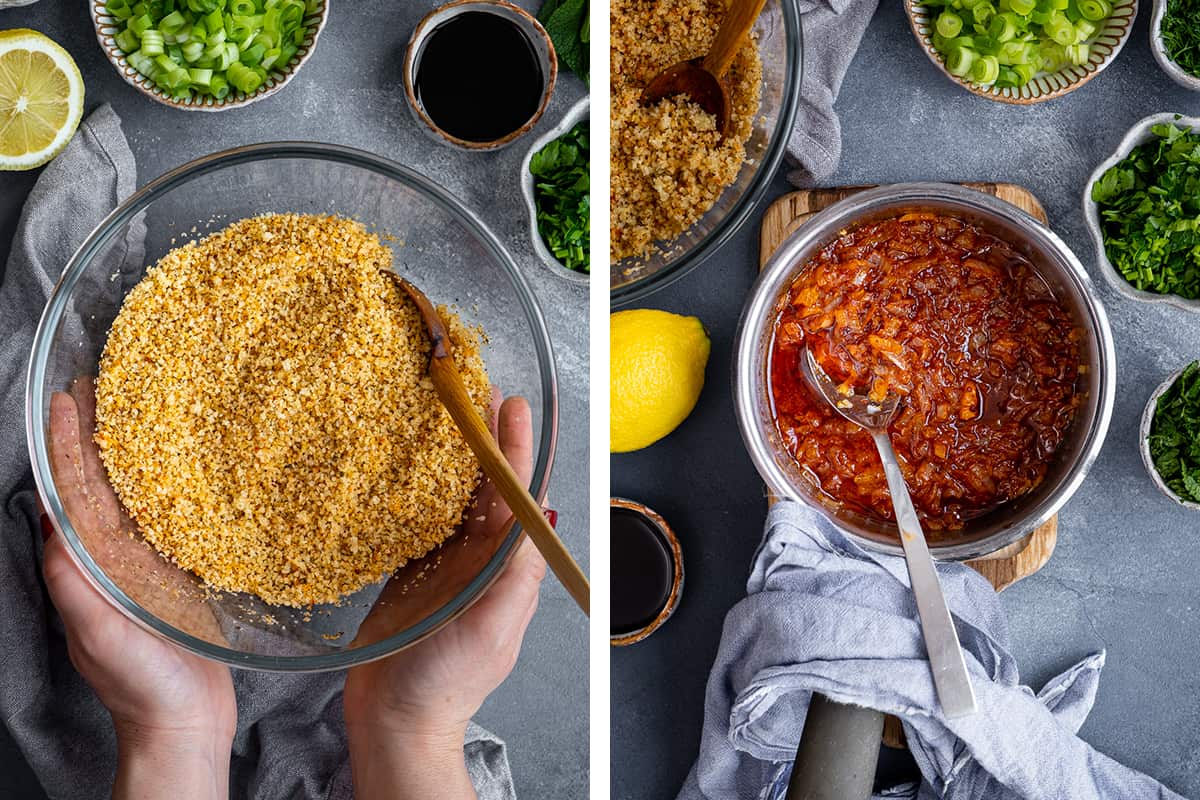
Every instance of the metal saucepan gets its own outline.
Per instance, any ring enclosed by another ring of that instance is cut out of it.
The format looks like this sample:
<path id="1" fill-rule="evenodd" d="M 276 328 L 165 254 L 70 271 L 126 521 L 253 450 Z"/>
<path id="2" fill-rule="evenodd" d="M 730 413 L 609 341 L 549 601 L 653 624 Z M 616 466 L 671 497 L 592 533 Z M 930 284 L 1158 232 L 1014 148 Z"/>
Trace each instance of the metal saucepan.
<path id="1" fill-rule="evenodd" d="M 960 186 L 930 183 L 885 186 L 860 192 L 819 212 L 789 236 L 762 271 L 743 310 L 734 347 L 734 398 L 740 430 L 754 464 L 774 496 L 794 499 L 817 508 L 865 549 L 902 555 L 894 524 L 864 517 L 832 503 L 803 474 L 779 440 L 773 419 L 769 391 L 769 363 L 774 323 L 792 278 L 806 261 L 848 227 L 914 211 L 934 211 L 962 218 L 1011 244 L 1031 262 L 1082 329 L 1081 358 L 1086 367 L 1078 386 L 1084 400 L 1042 483 L 1034 491 L 969 522 L 962 531 L 930 538 L 930 551 L 938 560 L 965 560 L 990 554 L 1014 543 L 1051 518 L 1077 490 L 1101 448 L 1112 413 L 1116 374 L 1115 349 L 1107 318 L 1086 270 L 1058 236 L 1020 209 L 993 196 Z M 883 716 L 873 711 L 843 707 L 821 698 L 805 726 L 789 798 L 849 798 L 869 794 Z M 837 748 L 813 746 L 837 739 Z M 829 763 L 830 754 L 836 754 L 839 764 Z"/>

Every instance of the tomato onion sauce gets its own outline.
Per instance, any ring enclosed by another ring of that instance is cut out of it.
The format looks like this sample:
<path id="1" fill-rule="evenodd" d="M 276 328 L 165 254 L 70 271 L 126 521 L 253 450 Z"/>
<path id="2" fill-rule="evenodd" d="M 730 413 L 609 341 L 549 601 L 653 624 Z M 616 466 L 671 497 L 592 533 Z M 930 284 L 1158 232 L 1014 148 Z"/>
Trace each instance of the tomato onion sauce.
<path id="1" fill-rule="evenodd" d="M 1080 403 L 1075 384 L 1082 371 L 1079 342 L 1083 333 L 1032 265 L 1005 242 L 964 221 L 935 213 L 910 213 L 846 230 L 807 262 L 790 285 L 775 323 L 769 371 L 772 408 L 781 440 L 802 471 L 826 496 L 863 516 L 893 520 L 894 514 L 881 462 L 870 434 L 839 415 L 807 385 L 800 367 L 806 346 L 843 392 L 865 393 L 877 402 L 895 391 L 902 402 L 888 430 L 919 516 L 930 531 L 955 531 L 973 518 L 1031 491 L 1042 481 Z"/>

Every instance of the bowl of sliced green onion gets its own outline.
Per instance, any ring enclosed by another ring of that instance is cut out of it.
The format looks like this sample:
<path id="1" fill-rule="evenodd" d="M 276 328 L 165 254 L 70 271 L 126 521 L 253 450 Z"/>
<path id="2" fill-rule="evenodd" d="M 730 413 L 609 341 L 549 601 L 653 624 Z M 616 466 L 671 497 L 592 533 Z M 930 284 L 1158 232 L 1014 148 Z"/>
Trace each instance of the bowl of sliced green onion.
<path id="1" fill-rule="evenodd" d="M 217 111 L 244 106 L 278 92 L 302 67 L 314 48 L 328 14 L 328 0 L 92 0 L 91 14 L 99 43 L 125 81 L 156 101 L 185 110 Z"/>
<path id="2" fill-rule="evenodd" d="M 1112 62 L 1128 39 L 1137 10 L 1137 0 L 906 0 L 905 4 L 912 30 L 929 58 L 954 82 L 978 95 L 1004 103 L 1027 105 L 1060 97 L 1082 86 Z"/>

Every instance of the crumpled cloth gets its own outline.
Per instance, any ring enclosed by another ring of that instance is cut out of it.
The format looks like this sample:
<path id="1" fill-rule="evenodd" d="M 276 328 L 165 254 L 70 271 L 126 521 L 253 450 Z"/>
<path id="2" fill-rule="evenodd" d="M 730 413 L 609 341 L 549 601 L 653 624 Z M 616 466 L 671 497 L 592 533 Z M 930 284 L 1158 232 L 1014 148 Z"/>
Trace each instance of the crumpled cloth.
<path id="1" fill-rule="evenodd" d="M 25 442 L 24 397 L 25 375 L 37 322 L 63 267 L 94 226 L 137 187 L 135 162 L 114 111 L 106 104 L 88 116 L 64 152 L 40 176 L 25 204 L 0 290 L 0 718 L 47 793 L 53 800 L 89 800 L 106 795 L 116 772 L 116 740 L 109 714 L 68 660 L 62 622 L 50 602 L 41 575 L 42 542 L 36 495 Z M 344 673 L 272 674 L 233 670 L 238 706 L 238 727 L 231 758 L 231 798 L 347 800 L 353 796 L 341 704 Z M 513 800 L 515 795 L 504 742 L 474 724 L 467 732 L 464 750 L 471 777 L 481 800 Z"/>
<path id="2" fill-rule="evenodd" d="M 973 716 L 946 721 L 940 714 L 903 558 L 866 552 L 814 510 L 788 500 L 772 507 L 747 585 L 748 596 L 729 611 L 706 693 L 700 754 L 679 796 L 679 800 L 782 800 L 812 691 L 837 701 L 878 709 L 900 718 L 923 781 L 886 792 L 879 797 L 966 800 L 1148 800 L 1180 797 L 1157 782 L 1094 750 L 1076 735 L 1095 699 L 1105 653 L 1094 653 L 1051 681 L 1037 695 L 1020 683 L 1003 612 L 991 584 L 964 564 L 939 564 L 939 576 L 965 651 L 979 709 Z"/>
<path id="3" fill-rule="evenodd" d="M 800 103 L 794 128 L 787 146 L 788 180 L 798 187 L 814 186 L 828 179 L 837 168 L 841 153 L 841 127 L 833 107 L 846 73 L 877 6 L 878 0 L 799 0 L 803 41 L 803 70 Z"/>

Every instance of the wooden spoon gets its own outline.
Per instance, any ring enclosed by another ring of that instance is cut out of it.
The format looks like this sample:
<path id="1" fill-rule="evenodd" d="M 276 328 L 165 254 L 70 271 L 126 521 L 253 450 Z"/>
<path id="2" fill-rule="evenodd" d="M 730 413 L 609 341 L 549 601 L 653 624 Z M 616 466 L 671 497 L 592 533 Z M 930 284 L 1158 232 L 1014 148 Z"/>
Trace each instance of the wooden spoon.
<path id="1" fill-rule="evenodd" d="M 764 7 L 766 0 L 730 0 L 729 7 L 709 51 L 703 58 L 679 62 L 666 69 L 648 83 L 641 96 L 642 105 L 651 105 L 666 97 L 683 94 L 716 118 L 717 128 L 722 138 L 728 134 L 730 123 L 728 93 L 722 79 L 740 48 L 745 37 Z"/>
<path id="2" fill-rule="evenodd" d="M 390 270 L 382 271 L 413 301 L 422 317 L 433 345 L 429 368 L 430 377 L 440 398 L 480 463 L 484 473 L 495 485 L 523 529 L 537 547 L 553 571 L 585 614 L 590 614 L 590 586 L 587 578 L 546 519 L 542 508 L 517 477 L 472 401 L 453 360 L 449 335 L 443 321 L 428 298 L 420 289 Z"/>

